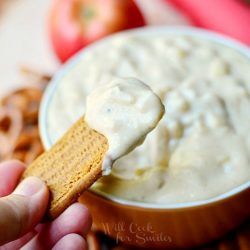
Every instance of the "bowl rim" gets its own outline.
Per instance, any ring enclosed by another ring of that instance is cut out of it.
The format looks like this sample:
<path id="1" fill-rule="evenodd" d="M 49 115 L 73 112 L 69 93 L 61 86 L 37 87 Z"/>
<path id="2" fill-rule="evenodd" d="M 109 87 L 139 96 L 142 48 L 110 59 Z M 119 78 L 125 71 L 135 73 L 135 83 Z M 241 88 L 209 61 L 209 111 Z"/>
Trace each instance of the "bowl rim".
<path id="1" fill-rule="evenodd" d="M 41 103 L 39 113 L 39 129 L 42 142 L 47 150 L 52 144 L 47 127 L 47 122 L 49 105 L 58 86 L 61 80 L 81 59 L 87 51 L 116 37 L 128 34 L 134 34 L 143 36 L 152 35 L 170 34 L 179 35 L 189 35 L 201 39 L 217 43 L 235 50 L 242 54 L 250 60 L 250 50 L 247 46 L 236 40 L 225 35 L 199 28 L 179 26 L 156 26 L 152 27 L 145 27 L 133 29 L 116 33 L 106 37 L 86 47 L 78 52 L 63 65 L 61 67 L 52 79 L 45 91 Z M 142 202 L 129 200 L 115 196 L 99 190 L 92 188 L 89 189 L 90 192 L 109 200 L 117 203 L 123 205 L 140 208 L 157 209 L 174 209 L 187 208 L 207 205 L 213 203 L 221 201 L 232 197 L 250 188 L 250 179 L 249 181 L 234 188 L 224 193 L 208 199 L 198 201 L 184 202 L 172 204 L 163 204 Z"/>

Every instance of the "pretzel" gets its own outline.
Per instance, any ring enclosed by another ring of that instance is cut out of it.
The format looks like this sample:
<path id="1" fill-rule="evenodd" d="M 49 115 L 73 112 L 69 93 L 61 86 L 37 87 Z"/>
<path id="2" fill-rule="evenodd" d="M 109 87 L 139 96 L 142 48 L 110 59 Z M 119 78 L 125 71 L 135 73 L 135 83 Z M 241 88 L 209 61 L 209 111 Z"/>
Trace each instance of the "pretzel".
<path id="1" fill-rule="evenodd" d="M 21 112 L 16 109 L 12 108 L 5 108 L 0 107 L 0 160 L 8 154 L 10 153 L 14 146 L 14 144 L 21 132 L 23 125 Z"/>
<path id="2" fill-rule="evenodd" d="M 28 124 L 37 124 L 38 118 L 38 111 L 41 98 L 42 95 L 41 90 L 33 88 L 26 88 L 24 89 L 18 90 L 16 91 L 12 94 L 8 96 L 3 99 L 2 104 L 7 107 L 16 108 L 20 110 L 23 114 L 24 118 L 24 122 Z"/>
<path id="3" fill-rule="evenodd" d="M 26 87 L 15 91 L 4 97 L 0 102 L 0 161 L 11 159 L 17 159 L 29 164 L 43 152 L 42 144 L 39 136 L 38 125 L 38 112 L 43 90 L 47 84 L 51 77 L 49 76 L 40 74 L 27 68 L 22 68 L 21 70 L 23 74 L 33 77 L 35 81 L 35 87 Z"/>

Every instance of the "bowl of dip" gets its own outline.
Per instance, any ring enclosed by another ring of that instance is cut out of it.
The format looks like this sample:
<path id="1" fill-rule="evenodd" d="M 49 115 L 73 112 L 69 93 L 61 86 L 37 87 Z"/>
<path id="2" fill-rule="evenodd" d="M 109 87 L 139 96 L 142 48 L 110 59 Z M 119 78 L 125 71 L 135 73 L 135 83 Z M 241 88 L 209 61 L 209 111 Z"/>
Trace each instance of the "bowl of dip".
<path id="1" fill-rule="evenodd" d="M 250 50 L 243 45 L 222 35 L 195 28 L 147 27 L 119 33 L 106 38 L 82 50 L 66 63 L 53 78 L 43 97 L 40 113 L 40 130 L 43 143 L 46 149 L 50 148 L 77 119 L 84 114 L 86 97 L 96 86 L 107 82 L 115 77 L 135 77 L 148 84 L 161 99 L 165 106 L 166 112 L 159 124 L 147 137 L 142 145 L 115 163 L 110 176 L 103 177 L 81 196 L 80 201 L 88 206 L 93 216 L 95 230 L 101 231 L 117 240 L 137 247 L 157 249 L 180 249 L 194 247 L 217 239 L 236 227 L 250 215 L 250 119 Z"/>

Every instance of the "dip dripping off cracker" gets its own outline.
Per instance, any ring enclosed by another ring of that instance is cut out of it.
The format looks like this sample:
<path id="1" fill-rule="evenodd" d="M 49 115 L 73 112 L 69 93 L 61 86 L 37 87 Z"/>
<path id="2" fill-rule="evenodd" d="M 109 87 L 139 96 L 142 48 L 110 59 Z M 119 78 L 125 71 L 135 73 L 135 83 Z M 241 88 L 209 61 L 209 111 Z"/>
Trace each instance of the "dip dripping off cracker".
<path id="1" fill-rule="evenodd" d="M 147 134 L 155 128 L 164 113 L 164 107 L 159 97 L 155 95 L 149 87 L 137 79 L 129 78 L 117 78 L 112 81 L 95 89 L 87 98 L 87 108 L 85 116 L 79 119 L 50 150 L 44 153 L 28 167 L 24 173 L 23 177 L 36 176 L 43 180 L 49 188 L 51 193 L 50 199 L 50 203 L 47 215 L 52 219 L 57 217 L 100 177 L 110 173 L 113 162 L 122 156 L 128 153 L 143 142 Z"/>

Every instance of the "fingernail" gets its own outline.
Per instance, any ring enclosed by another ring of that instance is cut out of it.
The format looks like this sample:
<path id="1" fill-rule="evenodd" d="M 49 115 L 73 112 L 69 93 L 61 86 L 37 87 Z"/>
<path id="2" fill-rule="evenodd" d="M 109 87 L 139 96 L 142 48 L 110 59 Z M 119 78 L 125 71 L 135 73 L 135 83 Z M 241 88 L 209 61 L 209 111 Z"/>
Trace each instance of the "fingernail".
<path id="1" fill-rule="evenodd" d="M 29 177 L 25 179 L 18 185 L 19 186 L 15 189 L 14 194 L 15 194 L 27 196 L 31 196 L 37 193 L 42 189 L 44 188 L 44 184 L 39 178 L 35 177 Z"/>

